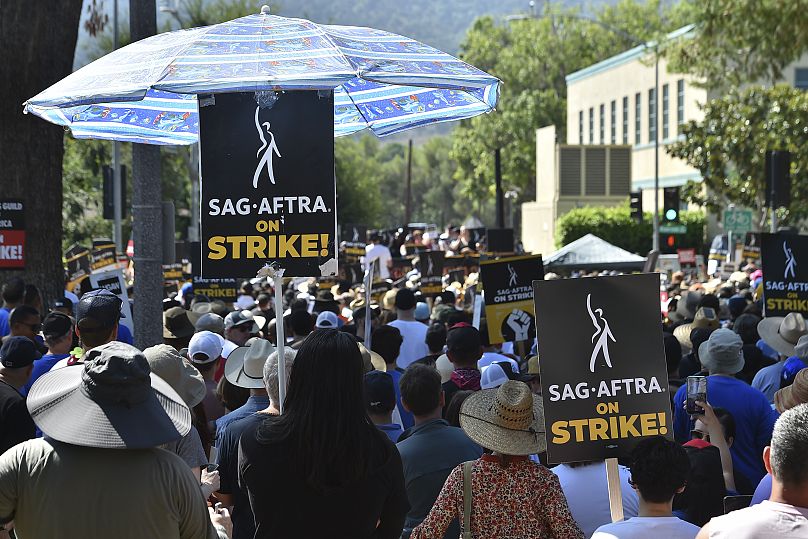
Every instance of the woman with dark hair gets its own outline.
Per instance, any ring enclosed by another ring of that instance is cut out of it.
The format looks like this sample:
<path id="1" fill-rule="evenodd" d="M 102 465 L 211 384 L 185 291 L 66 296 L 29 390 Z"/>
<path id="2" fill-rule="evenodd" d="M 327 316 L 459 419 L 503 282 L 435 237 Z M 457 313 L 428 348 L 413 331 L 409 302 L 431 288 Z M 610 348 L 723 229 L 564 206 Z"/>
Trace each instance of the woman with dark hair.
<path id="1" fill-rule="evenodd" d="M 241 437 L 239 460 L 240 483 L 246 487 L 256 522 L 256 538 L 274 538 L 341 537 L 377 539 L 392 539 L 400 536 L 408 507 L 401 458 L 391 441 L 373 425 L 365 410 L 363 391 L 363 361 L 355 340 L 346 334 L 335 330 L 315 330 L 304 342 L 298 351 L 290 377 L 283 415 L 268 418 L 261 423 L 247 429 Z"/>
<path id="2" fill-rule="evenodd" d="M 460 428 L 460 410 L 465 399 L 472 395 L 475 392 L 471 390 L 459 390 L 452 397 L 446 408 L 445 418 L 448 423 L 452 426 Z"/>

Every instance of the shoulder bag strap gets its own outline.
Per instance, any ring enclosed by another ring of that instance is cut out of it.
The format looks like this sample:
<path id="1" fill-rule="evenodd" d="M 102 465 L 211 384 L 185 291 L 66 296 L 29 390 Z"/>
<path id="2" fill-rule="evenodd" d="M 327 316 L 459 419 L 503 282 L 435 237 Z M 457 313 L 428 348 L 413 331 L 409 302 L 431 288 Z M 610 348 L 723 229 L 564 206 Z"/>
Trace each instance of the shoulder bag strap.
<path id="1" fill-rule="evenodd" d="M 462 464 L 463 486 L 463 511 L 462 534 L 462 539 L 473 539 L 470 526 L 472 507 L 472 469 L 473 461 L 467 461 Z"/>

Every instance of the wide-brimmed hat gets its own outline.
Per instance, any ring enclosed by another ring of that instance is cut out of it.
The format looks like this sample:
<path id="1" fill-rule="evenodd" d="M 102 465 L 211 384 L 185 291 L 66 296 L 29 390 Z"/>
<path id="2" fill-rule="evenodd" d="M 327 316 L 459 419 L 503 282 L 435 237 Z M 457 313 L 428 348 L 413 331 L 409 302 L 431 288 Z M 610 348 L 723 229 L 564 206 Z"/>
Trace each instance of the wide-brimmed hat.
<path id="1" fill-rule="evenodd" d="M 758 332 L 763 341 L 779 353 L 785 356 L 791 356 L 795 354 L 795 347 L 800 337 L 808 334 L 808 327 L 802 315 L 798 313 L 790 313 L 784 317 L 768 317 L 761 320 L 758 324 Z"/>
<path id="2" fill-rule="evenodd" d="M 365 372 L 369 372 L 375 369 L 379 371 L 386 372 L 386 364 L 382 356 L 375 352 L 366 348 L 362 343 L 357 343 L 361 354 L 362 354 L 364 367 Z"/>
<path id="3" fill-rule="evenodd" d="M 510 380 L 496 389 L 481 390 L 474 393 L 465 400 L 460 410 L 460 424 L 468 436 L 482 447 L 508 455 L 529 455 L 543 452 L 546 448 L 543 407 L 540 399 L 534 399 L 529 387 L 523 382 Z"/>
<path id="4" fill-rule="evenodd" d="M 722 328 L 711 332 L 709 339 L 701 344 L 698 349 L 698 354 L 701 364 L 712 374 L 724 374 L 733 375 L 743 369 L 744 359 L 742 352 L 743 342 L 739 335 L 728 329 Z"/>
<path id="5" fill-rule="evenodd" d="M 720 324 L 717 313 L 713 312 L 713 317 L 708 317 L 703 307 L 698 309 L 692 323 L 682 324 L 674 329 L 674 335 L 681 345 L 689 351 L 693 348 L 690 336 L 693 329 L 699 328 L 718 329 Z"/>
<path id="6" fill-rule="evenodd" d="M 808 367 L 798 372 L 792 384 L 783 388 L 778 390 L 774 395 L 774 404 L 778 412 L 782 413 L 791 408 L 804 403 L 808 403 Z"/>
<path id="7" fill-rule="evenodd" d="M 188 316 L 187 312 L 184 308 L 177 306 L 169 309 L 163 313 L 164 320 L 163 333 L 163 337 L 169 339 L 178 339 L 190 337 L 194 334 L 195 330 L 194 326 Z"/>
<path id="8" fill-rule="evenodd" d="M 262 339 L 247 347 L 236 348 L 229 356 L 225 365 L 225 378 L 235 386 L 252 389 L 264 388 L 263 375 L 263 367 L 270 354 L 274 352 L 275 348 L 268 340 Z"/>
<path id="9" fill-rule="evenodd" d="M 146 358 L 138 349 L 124 343 L 113 341 L 88 351 L 84 363 L 53 370 L 40 377 L 34 384 L 27 397 L 27 407 L 33 420 L 46 436 L 68 444 L 100 448 L 127 448 L 132 449 L 151 448 L 179 439 L 191 430 L 191 416 L 189 408 L 167 382 L 151 372 Z"/>
<path id="10" fill-rule="evenodd" d="M 146 348 L 143 352 L 153 373 L 160 377 L 170 385 L 191 409 L 204 400 L 207 391 L 205 381 L 198 370 L 180 355 L 173 347 L 163 344 Z"/>
<path id="11" fill-rule="evenodd" d="M 682 293 L 677 302 L 676 310 L 668 313 L 669 319 L 675 322 L 678 322 L 687 319 L 693 319 L 703 296 L 702 292 L 692 291 L 687 291 Z"/>

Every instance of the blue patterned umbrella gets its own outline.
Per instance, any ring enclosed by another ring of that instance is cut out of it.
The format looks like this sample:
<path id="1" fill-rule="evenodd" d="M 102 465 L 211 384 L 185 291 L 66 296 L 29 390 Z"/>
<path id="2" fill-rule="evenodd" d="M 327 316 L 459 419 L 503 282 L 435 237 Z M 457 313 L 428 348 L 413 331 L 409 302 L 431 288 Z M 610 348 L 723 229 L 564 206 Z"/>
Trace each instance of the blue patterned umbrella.
<path id="1" fill-rule="evenodd" d="M 431 123 L 469 118 L 493 110 L 498 98 L 500 80 L 443 52 L 406 37 L 369 28 L 317 24 L 306 20 L 272 16 L 265 7 L 261 13 L 210 26 L 160 34 L 118 49 L 70 75 L 24 103 L 25 111 L 70 128 L 76 138 L 94 138 L 154 144 L 191 144 L 198 140 L 197 96 L 226 92 L 303 90 L 334 90 L 335 136 L 347 135 L 367 128 L 380 136 Z"/>

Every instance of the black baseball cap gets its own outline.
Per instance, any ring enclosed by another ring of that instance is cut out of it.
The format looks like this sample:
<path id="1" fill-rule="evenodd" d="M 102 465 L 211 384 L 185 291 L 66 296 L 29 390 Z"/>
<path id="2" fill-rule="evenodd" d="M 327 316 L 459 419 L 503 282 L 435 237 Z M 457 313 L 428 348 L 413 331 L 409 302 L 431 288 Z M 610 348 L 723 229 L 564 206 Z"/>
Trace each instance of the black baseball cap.
<path id="1" fill-rule="evenodd" d="M 23 368 L 28 366 L 41 357 L 34 344 L 35 343 L 26 337 L 14 336 L 7 339 L 0 348 L 0 363 L 3 367 L 10 368 Z"/>
<path id="2" fill-rule="evenodd" d="M 381 413 L 391 412 L 396 407 L 396 397 L 393 378 L 390 374 L 382 371 L 373 370 L 364 375 L 364 392 L 366 408 L 371 411 L 377 411 Z"/>
<path id="3" fill-rule="evenodd" d="M 447 336 L 447 350 L 455 352 L 468 352 L 478 350 L 481 346 L 481 339 L 480 332 L 470 324 L 462 322 L 454 325 L 449 329 Z"/>
<path id="4" fill-rule="evenodd" d="M 78 326 L 83 329 L 84 327 L 97 328 L 112 327 L 121 318 L 125 318 L 121 311 L 122 300 L 117 296 L 108 290 L 104 289 L 97 289 L 85 293 L 80 299 L 76 308 L 76 318 Z"/>
<path id="5" fill-rule="evenodd" d="M 411 290 L 406 288 L 401 288 L 403 289 L 399 289 L 395 296 L 395 300 L 394 304 L 397 309 L 404 310 L 409 310 L 415 308 L 417 302 L 415 295 Z"/>
<path id="6" fill-rule="evenodd" d="M 56 299 L 53 303 L 54 308 L 66 308 L 72 310 L 73 306 L 73 301 L 68 298 L 63 297 Z"/>
<path id="7" fill-rule="evenodd" d="M 42 322 L 42 332 L 45 337 L 61 337 L 67 334 L 72 330 L 73 324 L 69 316 L 68 316 L 63 313 L 54 311 L 49 313 Z"/>

